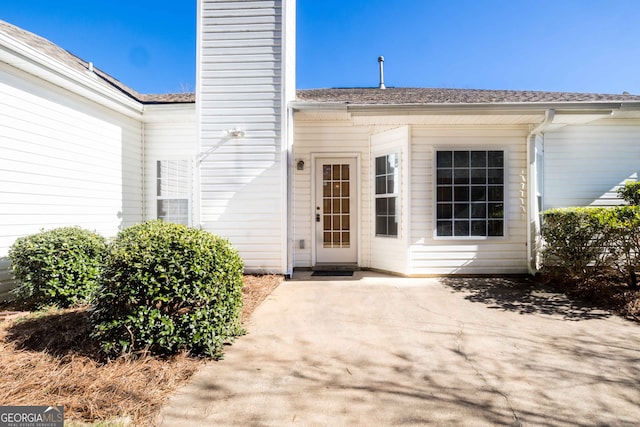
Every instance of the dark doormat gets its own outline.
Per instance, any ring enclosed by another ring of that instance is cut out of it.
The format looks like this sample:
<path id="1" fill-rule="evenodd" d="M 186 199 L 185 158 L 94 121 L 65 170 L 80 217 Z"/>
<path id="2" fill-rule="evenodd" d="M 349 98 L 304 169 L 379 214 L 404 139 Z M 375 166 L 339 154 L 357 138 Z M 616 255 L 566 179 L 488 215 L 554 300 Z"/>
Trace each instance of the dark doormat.
<path id="1" fill-rule="evenodd" d="M 336 276 L 353 276 L 353 271 L 315 271 L 310 275 L 313 276 L 319 276 L 323 277 Z"/>

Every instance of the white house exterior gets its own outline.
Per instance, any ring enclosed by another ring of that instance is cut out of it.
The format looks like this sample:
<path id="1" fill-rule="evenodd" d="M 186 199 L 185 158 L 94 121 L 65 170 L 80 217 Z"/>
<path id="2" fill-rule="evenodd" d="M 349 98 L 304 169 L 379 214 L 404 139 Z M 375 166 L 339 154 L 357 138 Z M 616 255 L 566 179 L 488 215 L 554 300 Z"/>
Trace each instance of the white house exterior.
<path id="1" fill-rule="evenodd" d="M 9 248 L 16 238 L 50 228 L 77 225 L 111 237 L 124 227 L 157 216 L 156 171 L 154 161 L 187 158 L 190 165 L 196 152 L 195 109 L 192 95 L 142 95 L 126 87 L 98 69 L 39 37 L 0 20 L 0 298 L 13 286 L 7 255 Z"/>
<path id="2" fill-rule="evenodd" d="M 196 164 L 196 220 L 204 229 L 228 237 L 243 256 L 248 271 L 286 272 L 292 268 L 289 259 L 288 160 L 291 149 L 289 103 L 295 96 L 295 1 L 205 1 L 198 3 L 197 104 L 199 150 Z M 234 129 L 240 133 L 234 137 Z"/>
<path id="3" fill-rule="evenodd" d="M 621 204 L 614 191 L 628 179 L 636 180 L 640 158 L 640 96 L 504 91 L 391 88 L 387 89 L 333 89 L 301 91 L 292 106 L 295 112 L 294 162 L 301 161 L 310 166 L 294 172 L 294 267 L 315 267 L 323 262 L 326 231 L 333 223 L 324 224 L 326 207 L 318 196 L 324 183 L 317 177 L 318 159 L 329 159 L 336 164 L 354 158 L 356 170 L 356 206 L 349 223 L 359 238 L 346 244 L 353 248 L 351 262 L 359 266 L 410 275 L 468 274 L 521 274 L 535 271 L 537 258 L 536 249 L 539 212 L 552 207 Z M 396 159 L 392 193 L 382 194 L 375 179 L 381 179 L 376 162 L 390 154 Z M 383 216 L 389 216 L 379 199 L 394 199 L 393 233 L 380 229 Z M 454 158 L 453 164 L 445 164 L 446 155 Z M 321 223 L 317 223 L 316 213 L 321 213 Z M 492 156 L 494 165 L 484 162 Z"/>
<path id="4" fill-rule="evenodd" d="M 640 96 L 509 91 L 389 88 L 295 90 L 295 0 L 202 0 L 198 2 L 197 83 L 196 94 L 142 95 L 92 65 L 35 35 L 0 20 L 0 296 L 12 285 L 6 252 L 16 238 L 52 227 L 78 225 L 112 237 L 123 227 L 151 218 L 180 222 L 227 237 L 240 252 L 248 272 L 292 273 L 293 269 L 345 265 L 411 275 L 472 274 L 519 274 L 535 272 L 539 212 L 550 207 L 618 204 L 614 191 L 628 179 L 637 179 L 640 162 Z"/>

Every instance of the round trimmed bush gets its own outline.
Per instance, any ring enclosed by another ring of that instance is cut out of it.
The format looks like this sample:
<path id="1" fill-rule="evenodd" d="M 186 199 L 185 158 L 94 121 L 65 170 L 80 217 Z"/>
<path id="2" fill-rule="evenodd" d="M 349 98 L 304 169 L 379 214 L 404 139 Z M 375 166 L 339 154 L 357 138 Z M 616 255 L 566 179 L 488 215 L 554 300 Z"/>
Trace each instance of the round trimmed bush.
<path id="1" fill-rule="evenodd" d="M 98 339 L 104 352 L 111 355 L 141 351 L 167 355 L 186 349 L 192 353 L 216 357 L 220 356 L 223 345 L 243 333 L 240 323 L 242 303 L 243 263 L 238 253 L 228 241 L 205 231 L 158 220 L 154 220 L 130 227 L 120 232 L 112 243 L 104 265 L 104 271 L 91 316 L 94 338 Z"/>
<path id="2" fill-rule="evenodd" d="M 107 246 L 106 239 L 97 233 L 77 227 L 62 227 L 23 237 L 16 240 L 9 250 L 12 272 L 18 284 L 14 290 L 17 300 L 39 307 L 47 305 L 56 305 L 60 307 L 67 307 L 89 301 L 94 294 Z"/>

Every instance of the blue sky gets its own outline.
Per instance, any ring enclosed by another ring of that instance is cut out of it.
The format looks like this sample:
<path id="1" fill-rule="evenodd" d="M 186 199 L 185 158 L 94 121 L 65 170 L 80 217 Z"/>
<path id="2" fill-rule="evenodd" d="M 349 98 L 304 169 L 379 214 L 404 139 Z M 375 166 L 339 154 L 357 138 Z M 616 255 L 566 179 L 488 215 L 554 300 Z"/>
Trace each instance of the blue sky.
<path id="1" fill-rule="evenodd" d="M 297 88 L 376 86 L 378 81 L 378 56 L 385 55 L 385 81 L 388 86 L 536 90 L 640 94 L 640 0 L 298 0 L 297 63 Z M 0 18 L 47 38 L 102 69 L 140 92 L 153 93 L 193 91 L 195 86 L 196 0 L 5 0 L 0 3 Z"/>

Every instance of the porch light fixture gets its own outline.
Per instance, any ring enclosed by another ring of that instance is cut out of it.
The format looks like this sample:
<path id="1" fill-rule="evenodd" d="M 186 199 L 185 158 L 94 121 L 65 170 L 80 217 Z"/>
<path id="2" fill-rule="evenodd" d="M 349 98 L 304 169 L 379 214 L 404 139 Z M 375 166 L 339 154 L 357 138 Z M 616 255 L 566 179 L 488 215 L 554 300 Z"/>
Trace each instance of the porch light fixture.
<path id="1" fill-rule="evenodd" d="M 304 169 L 304 164 L 305 164 L 303 160 L 299 160 L 297 163 L 297 170 L 299 171 L 303 171 Z"/>
<path id="2" fill-rule="evenodd" d="M 226 131 L 225 134 L 227 137 L 236 138 L 242 138 L 245 136 L 245 132 L 242 130 L 237 128 L 233 128 Z"/>

